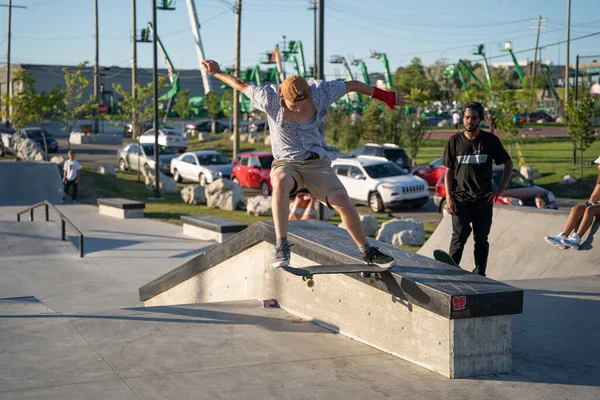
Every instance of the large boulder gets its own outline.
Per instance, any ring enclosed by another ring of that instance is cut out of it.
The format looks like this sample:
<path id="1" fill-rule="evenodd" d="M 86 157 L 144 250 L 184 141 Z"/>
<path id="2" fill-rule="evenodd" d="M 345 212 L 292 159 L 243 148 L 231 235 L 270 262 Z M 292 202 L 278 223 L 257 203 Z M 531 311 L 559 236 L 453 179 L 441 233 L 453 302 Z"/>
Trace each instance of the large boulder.
<path id="1" fill-rule="evenodd" d="M 2 133 L 2 143 L 3 143 L 5 148 L 12 148 L 13 146 L 13 134 L 7 133 Z"/>
<path id="2" fill-rule="evenodd" d="M 97 166 L 94 170 L 94 172 L 101 174 L 115 176 L 117 176 L 116 170 L 112 166 L 108 165 L 103 165 L 105 166 Z"/>
<path id="3" fill-rule="evenodd" d="M 541 178 L 541 175 L 535 168 L 527 166 L 522 166 L 520 169 L 520 173 L 527 179 L 532 181 L 536 179 Z"/>
<path id="4" fill-rule="evenodd" d="M 168 194 L 177 193 L 178 189 L 177 184 L 174 179 L 171 178 L 159 171 L 159 189 L 160 193 L 164 193 Z M 143 169 L 143 173 L 145 178 L 145 184 L 146 188 L 150 191 L 154 191 L 155 185 L 156 187 L 155 170 L 147 166 Z"/>
<path id="5" fill-rule="evenodd" d="M 264 141 L 265 145 L 271 145 L 271 135 L 268 135 L 266 136 Z"/>
<path id="6" fill-rule="evenodd" d="M 263 142 L 264 140 L 260 135 L 254 134 L 249 134 L 248 137 L 248 142 L 254 144 L 254 143 Z"/>
<path id="7" fill-rule="evenodd" d="M 205 190 L 204 186 L 194 184 L 192 185 L 186 185 L 181 191 L 181 196 L 184 203 L 197 205 L 198 204 L 207 204 L 207 199 Z"/>
<path id="8" fill-rule="evenodd" d="M 17 154 L 17 158 L 24 161 L 28 160 L 35 161 L 45 161 L 45 153 L 36 142 L 28 138 L 16 137 L 14 141 L 15 149 Z"/>
<path id="9" fill-rule="evenodd" d="M 360 214 L 359 216 L 362 224 L 365 235 L 371 237 L 375 236 L 379 228 L 379 225 L 377 219 L 371 215 L 365 214 Z M 338 226 L 344 229 L 347 229 L 342 221 Z"/>
<path id="10" fill-rule="evenodd" d="M 66 161 L 64 157 L 60 156 L 52 156 L 50 160 L 51 163 L 54 163 L 58 165 L 63 165 L 65 161 Z"/>
<path id="11" fill-rule="evenodd" d="M 239 134 L 239 141 L 242 142 L 248 142 L 249 135 L 244 133 L 240 133 L 242 134 Z M 232 142 L 235 141 L 235 134 L 232 134 L 230 137 L 230 139 Z"/>
<path id="12" fill-rule="evenodd" d="M 272 204 L 271 206 L 272 198 L 269 196 L 255 196 L 257 197 L 252 197 L 247 200 L 247 204 L 246 206 L 248 215 L 263 216 L 272 216 Z"/>
<path id="13" fill-rule="evenodd" d="M 393 219 L 383 224 L 376 238 L 378 240 L 388 243 L 393 244 L 395 235 L 400 244 L 409 244 L 414 246 L 418 246 L 423 244 L 425 240 L 425 232 L 423 223 L 413 217 L 402 217 Z M 406 231 L 409 233 L 402 233 Z M 407 242 L 403 242 L 404 239 Z"/>
<path id="14" fill-rule="evenodd" d="M 573 184 L 577 182 L 576 178 L 570 175 L 565 175 L 567 176 L 564 176 L 563 180 L 559 181 L 558 184 L 566 185 Z"/>
<path id="15" fill-rule="evenodd" d="M 237 184 L 227 179 L 219 179 L 206 186 L 207 205 L 212 208 L 217 208 L 232 211 L 238 209 L 242 209 L 246 206 L 246 201 L 244 196 L 243 189 Z"/>

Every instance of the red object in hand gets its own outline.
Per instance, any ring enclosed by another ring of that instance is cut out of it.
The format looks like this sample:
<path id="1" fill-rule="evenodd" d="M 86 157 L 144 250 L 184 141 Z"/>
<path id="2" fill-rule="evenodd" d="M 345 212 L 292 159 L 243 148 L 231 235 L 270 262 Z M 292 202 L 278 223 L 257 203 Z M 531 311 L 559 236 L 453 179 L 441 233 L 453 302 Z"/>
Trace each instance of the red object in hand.
<path id="1" fill-rule="evenodd" d="M 376 87 L 374 87 L 373 93 L 371 97 L 375 99 L 379 100 L 386 104 L 389 109 L 393 110 L 396 105 L 396 92 L 383 90 Z"/>

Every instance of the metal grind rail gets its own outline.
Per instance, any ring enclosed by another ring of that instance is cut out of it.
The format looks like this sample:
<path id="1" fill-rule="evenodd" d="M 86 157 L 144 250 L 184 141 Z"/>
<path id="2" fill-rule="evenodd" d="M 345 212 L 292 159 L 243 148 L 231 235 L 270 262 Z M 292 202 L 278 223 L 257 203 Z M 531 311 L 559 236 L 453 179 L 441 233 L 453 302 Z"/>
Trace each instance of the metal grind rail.
<path id="1" fill-rule="evenodd" d="M 66 230 L 67 223 L 71 229 L 78 235 L 79 239 L 79 253 L 80 257 L 84 257 L 84 236 L 82 232 L 70 221 L 52 204 L 45 200 L 17 213 L 17 221 L 20 222 L 21 220 L 21 215 L 24 214 L 29 213 L 30 217 L 30 221 L 34 222 L 34 211 L 36 208 L 44 206 L 45 208 L 45 221 L 48 222 L 49 220 L 49 212 L 51 208 L 60 218 L 61 220 L 61 236 L 63 241 L 67 241 Z"/>

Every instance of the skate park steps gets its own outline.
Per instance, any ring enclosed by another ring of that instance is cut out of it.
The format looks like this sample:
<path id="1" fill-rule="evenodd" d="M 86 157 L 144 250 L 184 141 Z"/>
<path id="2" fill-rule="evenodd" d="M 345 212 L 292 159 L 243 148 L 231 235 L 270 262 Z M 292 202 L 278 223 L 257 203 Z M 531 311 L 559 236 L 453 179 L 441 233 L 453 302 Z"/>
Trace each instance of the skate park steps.
<path id="1" fill-rule="evenodd" d="M 60 192 L 63 187 L 61 176 L 58 165 L 54 163 L 46 162 L 36 162 L 30 161 L 10 162 L 0 162 L 0 206 L 27 205 L 32 205 L 41 201 L 47 200 L 51 203 L 56 204 L 60 202 L 61 198 Z"/>
<path id="2" fill-rule="evenodd" d="M 493 213 L 493 221 L 489 238 L 490 251 L 486 273 L 488 278 L 502 281 L 562 277 L 600 275 L 600 244 L 596 234 L 600 226 L 600 219 L 596 221 L 582 242 L 580 250 L 568 249 L 560 249 L 545 242 L 544 236 L 555 235 L 562 230 L 570 212 L 561 210 L 544 210 L 526 207 L 495 206 Z M 446 214 L 432 235 L 418 253 L 430 257 L 435 249 L 449 250 L 452 228 L 451 216 Z M 474 269 L 473 248 L 473 237 L 471 233 L 463 253 L 461 266 L 469 271 Z"/>
<path id="3" fill-rule="evenodd" d="M 308 287 L 301 278 L 271 267 L 274 252 L 275 234 L 272 222 L 259 222 L 140 288 L 140 299 L 147 306 L 166 306 L 213 302 L 277 299 L 281 308 L 295 315 L 451 378 L 510 372 L 512 365 L 512 315 L 522 313 L 523 291 L 508 285 L 478 276 L 419 255 L 373 240 L 369 242 L 394 255 L 397 265 L 389 271 L 364 278 L 359 273 L 315 276 L 314 287 Z M 345 230 L 319 220 L 290 221 L 288 237 L 293 245 L 291 263 L 295 267 L 314 265 L 361 263 L 359 251 Z"/>

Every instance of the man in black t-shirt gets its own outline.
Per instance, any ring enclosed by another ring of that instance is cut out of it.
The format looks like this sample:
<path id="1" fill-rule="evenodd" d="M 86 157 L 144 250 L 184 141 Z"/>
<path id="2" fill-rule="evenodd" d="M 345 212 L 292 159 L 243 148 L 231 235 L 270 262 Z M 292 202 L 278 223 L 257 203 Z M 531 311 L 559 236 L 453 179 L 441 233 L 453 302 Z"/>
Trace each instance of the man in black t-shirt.
<path id="1" fill-rule="evenodd" d="M 443 165 L 447 167 L 445 174 L 446 200 L 445 210 L 452 215 L 452 222 L 453 230 L 449 253 L 456 264 L 460 266 L 464 245 L 473 230 L 475 268 L 472 272 L 485 276 L 489 248 L 488 237 L 492 222 L 493 203 L 496 199 L 505 189 L 511 177 L 513 164 L 511 159 L 497 136 L 491 133 L 479 129 L 479 124 L 484 118 L 483 106 L 479 103 L 471 102 L 466 104 L 463 110 L 463 123 L 465 130 L 452 136 L 447 143 L 443 157 Z M 504 164 L 504 171 L 502 181 L 499 187 L 494 191 L 492 180 L 492 159 L 497 165 Z"/>

